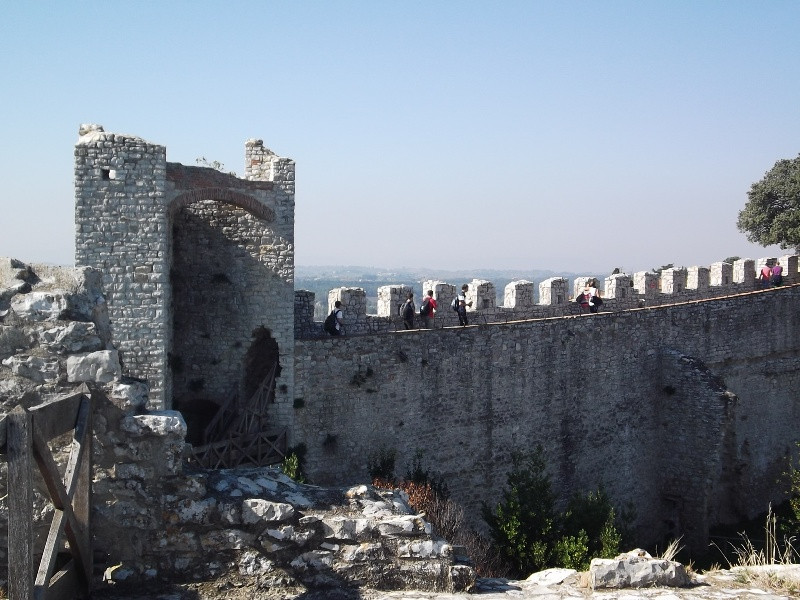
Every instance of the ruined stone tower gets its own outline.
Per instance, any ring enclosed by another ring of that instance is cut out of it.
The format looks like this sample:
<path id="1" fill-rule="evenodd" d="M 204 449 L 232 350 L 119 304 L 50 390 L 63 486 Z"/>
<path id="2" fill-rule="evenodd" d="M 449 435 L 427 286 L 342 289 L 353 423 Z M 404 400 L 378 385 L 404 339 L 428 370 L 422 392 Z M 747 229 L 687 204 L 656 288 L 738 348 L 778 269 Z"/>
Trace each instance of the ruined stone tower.
<path id="1" fill-rule="evenodd" d="M 126 374 L 149 381 L 151 408 L 161 408 L 210 402 L 217 406 L 232 394 L 249 395 L 274 366 L 279 374 L 275 391 L 278 413 L 287 405 L 293 389 L 294 161 L 276 156 L 258 140 L 246 141 L 244 179 L 208 168 L 166 162 L 166 148 L 134 136 L 107 133 L 99 125 L 82 125 L 75 151 L 76 266 L 93 266 L 102 271 L 113 333 Z"/>

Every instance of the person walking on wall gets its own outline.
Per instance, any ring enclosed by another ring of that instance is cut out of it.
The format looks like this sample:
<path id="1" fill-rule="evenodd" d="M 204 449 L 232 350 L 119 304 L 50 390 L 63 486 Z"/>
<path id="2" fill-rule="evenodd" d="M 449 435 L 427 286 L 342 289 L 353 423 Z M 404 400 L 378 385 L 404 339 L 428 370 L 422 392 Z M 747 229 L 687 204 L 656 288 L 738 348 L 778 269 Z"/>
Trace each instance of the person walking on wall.
<path id="1" fill-rule="evenodd" d="M 771 270 L 770 281 L 770 286 L 775 287 L 782 285 L 782 273 L 783 269 L 781 265 L 776 261 L 774 265 Z"/>
<path id="2" fill-rule="evenodd" d="M 772 266 L 767 262 L 761 269 L 758 278 L 761 288 L 765 288 L 769 287 L 771 279 L 772 273 Z"/>
<path id="3" fill-rule="evenodd" d="M 597 282 L 596 278 L 591 278 L 586 283 L 584 289 L 584 300 L 588 300 L 588 306 L 591 313 L 597 313 L 603 301 L 600 297 L 600 292 L 597 286 Z"/>
<path id="4" fill-rule="evenodd" d="M 426 296 L 421 304 L 420 313 L 424 328 L 429 329 L 433 328 L 434 321 L 437 305 L 436 301 L 433 297 L 433 290 L 428 290 Z"/>
<path id="5" fill-rule="evenodd" d="M 466 294 L 469 288 L 468 284 L 463 284 L 461 289 L 461 293 L 457 296 L 458 308 L 458 313 L 459 321 L 460 325 L 464 326 L 468 325 L 468 319 L 466 310 L 468 306 L 472 307 L 472 301 L 466 302 Z"/>
<path id="6" fill-rule="evenodd" d="M 334 308 L 332 312 L 333 318 L 333 327 L 328 330 L 331 336 L 341 336 L 344 332 L 343 313 L 341 301 L 337 300 L 334 304 Z"/>
<path id="7" fill-rule="evenodd" d="M 415 306 L 413 300 L 413 292 L 409 292 L 406 301 L 401 307 L 401 314 L 403 319 L 404 329 L 414 329 L 414 322 Z"/>

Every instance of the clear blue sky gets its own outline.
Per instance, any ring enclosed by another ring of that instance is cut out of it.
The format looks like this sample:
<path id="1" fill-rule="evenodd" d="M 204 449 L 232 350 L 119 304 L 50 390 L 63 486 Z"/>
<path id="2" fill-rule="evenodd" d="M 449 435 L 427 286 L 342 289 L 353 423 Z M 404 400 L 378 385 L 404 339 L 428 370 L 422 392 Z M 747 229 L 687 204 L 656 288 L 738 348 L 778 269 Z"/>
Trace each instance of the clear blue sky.
<path id="1" fill-rule="evenodd" d="M 0 254 L 31 262 L 73 263 L 73 148 L 80 122 L 100 123 L 109 131 L 134 134 L 167 147 L 168 160 L 192 165 L 201 155 L 241 174 L 245 139 L 259 137 L 274 151 L 297 161 L 296 264 L 392 267 L 548 269 L 603 274 L 618 266 L 629 272 L 665 265 L 706 265 L 732 255 L 755 258 L 787 253 L 750 244 L 734 225 L 748 188 L 778 161 L 800 153 L 800 1 L 604 1 L 203 2 L 188 2 L 6 2 L 0 24 L 1 103 L 4 140 L 0 147 Z"/>

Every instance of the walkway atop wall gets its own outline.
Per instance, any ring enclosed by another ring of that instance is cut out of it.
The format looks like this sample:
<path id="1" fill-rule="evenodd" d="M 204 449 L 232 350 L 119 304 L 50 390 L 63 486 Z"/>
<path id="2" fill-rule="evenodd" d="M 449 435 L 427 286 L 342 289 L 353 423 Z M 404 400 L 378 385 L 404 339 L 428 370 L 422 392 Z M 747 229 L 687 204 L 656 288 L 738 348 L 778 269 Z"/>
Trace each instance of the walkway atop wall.
<path id="1" fill-rule="evenodd" d="M 779 258 L 767 257 L 758 260 L 742 259 L 732 263 L 718 262 L 709 267 L 673 268 L 660 272 L 639 272 L 631 276 L 623 273 L 606 276 L 601 287 L 603 303 L 598 314 L 729 297 L 766 289 L 757 275 L 763 265 L 780 264 L 783 268 L 783 286 L 800 283 L 797 255 L 788 255 Z M 563 277 L 553 277 L 538 283 L 538 294 L 534 294 L 534 282 L 523 280 L 510 282 L 505 288 L 503 306 L 498 306 L 494 283 L 475 278 L 467 284 L 466 301 L 472 304 L 467 310 L 469 325 L 479 325 L 561 317 L 595 316 L 582 309 L 572 300 L 581 293 L 590 276 L 581 276 L 571 282 Z M 378 287 L 377 314 L 367 314 L 366 291 L 362 288 L 337 288 L 328 293 L 328 313 L 337 299 L 342 303 L 345 325 L 345 335 L 365 335 L 406 330 L 398 309 L 410 292 L 415 292 L 413 285 L 400 284 Z M 295 290 L 295 339 L 310 339 L 326 337 L 321 322 L 314 321 L 315 296 L 312 291 Z M 432 328 L 459 326 L 458 315 L 449 307 L 458 290 L 454 284 L 427 279 L 421 283 L 423 291 L 432 290 L 438 307 Z M 423 320 L 417 314 L 414 328 L 422 328 Z M 421 294 L 416 290 L 415 299 Z"/>

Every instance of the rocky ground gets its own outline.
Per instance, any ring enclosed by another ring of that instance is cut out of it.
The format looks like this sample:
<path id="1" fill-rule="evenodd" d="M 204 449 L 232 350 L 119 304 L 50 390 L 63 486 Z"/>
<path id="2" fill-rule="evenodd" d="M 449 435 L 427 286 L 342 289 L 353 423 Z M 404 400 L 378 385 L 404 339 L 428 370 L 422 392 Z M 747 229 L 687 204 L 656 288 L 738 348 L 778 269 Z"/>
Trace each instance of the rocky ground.
<path id="1" fill-rule="evenodd" d="M 476 588 L 470 593 L 451 594 L 416 591 L 384 591 L 360 588 L 346 588 L 310 590 L 295 588 L 270 588 L 251 581 L 229 578 L 206 582 L 171 586 L 166 588 L 157 586 L 128 588 L 120 585 L 98 587 L 91 598 L 110 600 L 215 600 L 219 599 L 242 600 L 266 599 L 271 600 L 468 600 L 478 596 L 483 600 L 559 600 L 573 598 L 589 598 L 607 600 L 623 599 L 686 600 L 705 599 L 728 600 L 773 600 L 800 597 L 800 565 L 781 566 L 737 568 L 694 575 L 692 584 L 684 587 L 660 587 L 597 589 L 593 590 L 589 587 L 586 574 L 563 570 L 552 570 L 535 574 L 523 581 L 499 579 L 479 579 Z"/>

